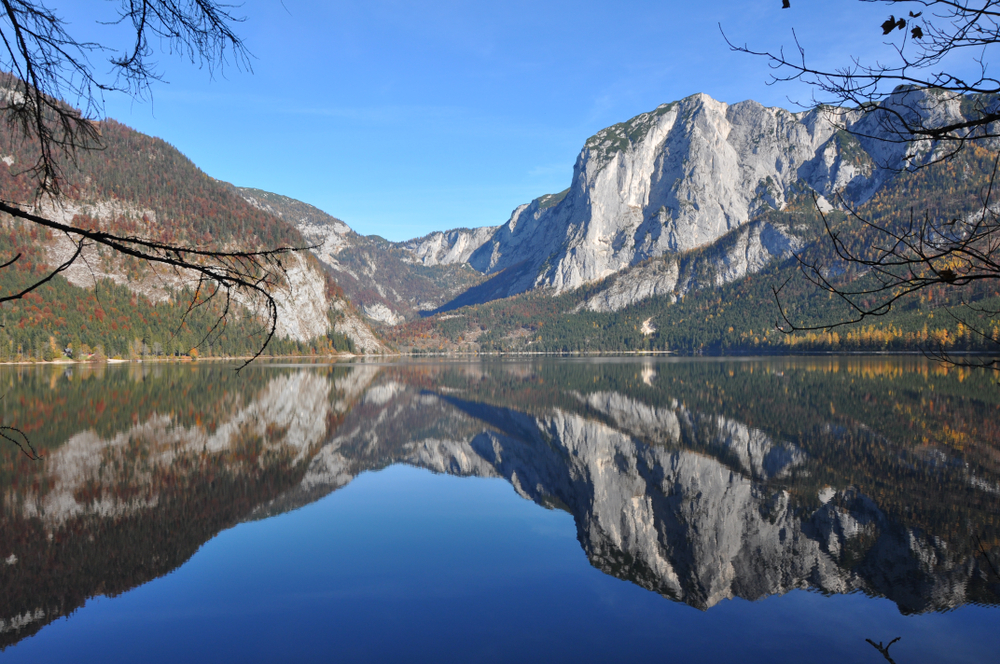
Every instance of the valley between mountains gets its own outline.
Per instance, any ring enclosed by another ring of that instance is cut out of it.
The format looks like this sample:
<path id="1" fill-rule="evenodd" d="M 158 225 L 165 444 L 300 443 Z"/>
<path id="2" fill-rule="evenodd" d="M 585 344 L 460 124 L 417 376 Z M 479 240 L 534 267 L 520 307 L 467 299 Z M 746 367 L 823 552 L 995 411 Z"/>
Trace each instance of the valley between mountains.
<path id="1" fill-rule="evenodd" d="M 36 211 L 55 217 L 177 242 L 230 248 L 241 244 L 309 246 L 288 261 L 286 281 L 274 294 L 279 306 L 277 334 L 267 351 L 274 354 L 433 352 L 583 352 L 664 351 L 692 353 L 810 350 L 911 350 L 929 345 L 974 351 L 988 342 L 942 310 L 966 301 L 988 309 L 1000 301 L 992 286 L 928 290 L 868 325 L 832 332 L 784 334 L 777 330 L 776 288 L 790 317 L 808 324 L 844 318 L 843 305 L 812 288 L 799 276 L 796 255 L 822 264 L 836 283 L 863 283 L 872 276 L 838 259 L 826 238 L 825 223 L 862 243 L 867 237 L 850 210 L 886 226 L 905 222 L 913 213 L 941 220 L 975 214 L 998 147 L 984 141 L 942 162 L 937 147 L 896 141 L 869 115 L 829 107 L 796 113 L 748 101 L 730 105 L 698 93 L 602 130 L 583 143 L 567 190 L 543 195 L 514 209 L 509 219 L 498 226 L 445 230 L 401 243 L 357 234 L 343 221 L 305 203 L 275 193 L 235 186 L 210 178 L 168 144 L 110 120 L 100 123 L 103 151 L 83 152 L 66 170 L 68 184 L 60 198 L 32 202 Z M 213 303 L 184 315 L 185 279 L 92 248 L 73 267 L 27 297 L 0 308 L 0 360 L 50 360 L 65 356 L 246 355 L 262 340 L 254 311 L 230 312 L 223 330 L 206 335 L 221 312 Z M 9 292 L 65 259 L 73 248 L 68 239 L 38 232 L 8 218 L 0 235 L 0 252 L 28 256 L 0 274 L 0 285 Z M 0 136 L 0 185 L 7 199 L 31 202 L 24 149 Z M 968 104 L 932 98 L 934 91 L 901 89 L 886 104 L 927 110 L 935 122 L 959 122 Z M 996 325 L 988 320 L 980 328 L 998 337 Z"/>

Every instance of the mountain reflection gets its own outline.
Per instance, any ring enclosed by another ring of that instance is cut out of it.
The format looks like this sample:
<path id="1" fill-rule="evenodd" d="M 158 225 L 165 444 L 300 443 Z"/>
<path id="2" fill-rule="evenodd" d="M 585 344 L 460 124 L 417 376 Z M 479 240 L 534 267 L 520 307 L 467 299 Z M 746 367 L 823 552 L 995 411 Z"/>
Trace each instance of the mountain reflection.
<path id="1" fill-rule="evenodd" d="M 115 595 L 177 568 L 214 534 L 243 520 L 270 517 L 319 499 L 366 471 L 401 462 L 452 475 L 505 478 L 523 498 L 573 515 L 581 545 L 595 568 L 703 610 L 733 596 L 752 600 L 800 588 L 888 597 L 905 613 L 946 610 L 968 602 L 997 604 L 1000 587 L 975 545 L 981 540 L 995 558 L 1000 535 L 996 506 L 1000 488 L 998 397 L 989 376 L 939 368 L 922 360 L 814 360 L 643 362 L 426 363 L 297 368 L 252 366 L 235 378 L 231 366 L 109 367 L 102 375 L 18 369 L 0 375 L 7 385 L 3 423 L 22 427 L 45 450 L 46 459 L 35 464 L 9 449 L 3 451 L 0 547 L 0 645 L 15 643 L 98 594 Z"/>

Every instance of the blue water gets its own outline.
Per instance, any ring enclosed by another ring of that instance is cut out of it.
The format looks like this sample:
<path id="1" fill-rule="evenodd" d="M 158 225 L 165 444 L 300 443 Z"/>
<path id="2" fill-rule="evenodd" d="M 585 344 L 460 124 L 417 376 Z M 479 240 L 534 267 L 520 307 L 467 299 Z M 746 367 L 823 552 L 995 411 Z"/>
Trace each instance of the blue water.
<path id="1" fill-rule="evenodd" d="M 885 641 L 902 636 L 891 651 L 896 663 L 997 661 L 1000 644 L 997 610 L 967 605 L 947 613 L 903 617 L 892 602 L 856 594 L 828 597 L 799 590 L 757 602 L 726 600 L 704 613 L 593 569 L 577 540 L 573 516 L 520 498 L 505 480 L 455 477 L 398 465 L 378 472 L 365 472 L 345 487 L 306 507 L 261 521 L 240 524 L 213 537 L 182 568 L 117 597 L 92 599 L 72 616 L 58 620 L 0 654 L 2 662 L 345 662 L 368 661 L 447 662 L 600 662 L 623 661 L 696 662 L 885 662 L 865 640 Z"/>

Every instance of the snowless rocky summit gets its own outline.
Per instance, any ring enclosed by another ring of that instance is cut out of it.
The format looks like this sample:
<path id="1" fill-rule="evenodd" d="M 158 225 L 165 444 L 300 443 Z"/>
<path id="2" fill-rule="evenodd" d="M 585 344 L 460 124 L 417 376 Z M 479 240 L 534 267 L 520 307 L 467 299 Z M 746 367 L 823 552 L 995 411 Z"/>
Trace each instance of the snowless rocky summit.
<path id="1" fill-rule="evenodd" d="M 508 221 L 468 259 L 472 267 L 490 275 L 515 266 L 530 265 L 511 292 L 546 286 L 559 293 L 613 275 L 650 257 L 676 254 L 711 244 L 747 224 L 767 209 L 781 210 L 794 192 L 816 192 L 824 206 L 838 195 L 853 203 L 863 202 L 916 157 L 916 162 L 927 161 L 930 146 L 901 143 L 897 132 L 886 122 L 887 114 L 865 115 L 827 108 L 795 113 L 749 101 L 729 105 L 700 93 L 600 131 L 587 141 L 576 162 L 571 187 L 561 195 L 541 198 L 516 208 Z M 921 90 L 900 90 L 886 103 L 902 113 L 919 113 L 937 124 L 961 118 L 959 99 L 941 100 Z M 793 245 L 783 230 L 786 240 L 768 243 L 766 234 L 758 234 L 744 255 L 787 256 Z M 730 265 L 731 275 L 741 276 L 756 266 Z"/>
<path id="2" fill-rule="evenodd" d="M 769 210 L 782 210 L 794 196 L 816 194 L 820 206 L 827 209 L 839 200 L 861 204 L 906 167 L 927 162 L 934 154 L 934 145 L 902 141 L 889 113 L 868 113 L 826 107 L 798 113 L 746 101 L 730 105 L 697 93 L 602 130 L 587 140 L 577 159 L 570 188 L 518 206 L 503 226 L 439 232 L 403 243 L 391 243 L 405 255 L 404 262 L 423 266 L 468 265 L 497 282 L 461 297 L 462 305 L 539 289 L 560 293 L 614 276 L 614 283 L 583 306 L 598 311 L 616 310 L 654 295 L 680 295 L 693 288 L 716 286 L 756 272 L 774 260 L 787 258 L 804 244 L 793 228 L 767 222 L 761 215 Z M 925 126 L 961 120 L 961 98 L 946 99 L 930 91 L 901 88 L 884 104 L 895 113 L 922 116 Z M 323 246 L 317 256 L 338 270 L 336 255 L 349 237 L 344 228 L 303 223 L 298 226 L 310 241 Z M 714 276 L 709 283 L 693 283 L 677 261 L 691 249 L 714 247 L 705 257 Z M 389 296 L 380 306 L 365 307 L 366 316 L 395 325 L 410 315 Z M 641 263 L 666 256 L 667 265 L 643 271 Z M 373 275 L 380 265 L 365 266 Z"/>

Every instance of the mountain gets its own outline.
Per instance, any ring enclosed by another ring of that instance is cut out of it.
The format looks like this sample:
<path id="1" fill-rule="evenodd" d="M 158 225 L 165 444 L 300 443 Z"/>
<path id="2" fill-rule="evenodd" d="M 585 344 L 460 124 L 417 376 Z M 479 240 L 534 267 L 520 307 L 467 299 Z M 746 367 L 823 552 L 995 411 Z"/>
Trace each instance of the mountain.
<path id="1" fill-rule="evenodd" d="M 888 219 L 903 218 L 919 199 L 926 211 L 951 217 L 969 213 L 991 167 L 983 151 L 959 154 L 943 164 L 932 165 L 942 153 L 938 146 L 900 142 L 893 126 L 883 118 L 827 107 L 796 113 L 750 101 L 729 105 L 699 93 L 599 131 L 583 143 L 569 188 L 516 207 L 508 221 L 497 227 L 446 231 L 399 243 L 355 235 L 340 221 L 295 213 L 295 202 L 285 199 L 286 216 L 307 237 L 345 291 L 369 319 L 400 328 L 384 332 L 401 348 L 516 349 L 534 341 L 537 328 L 557 324 L 564 313 L 593 312 L 598 328 L 616 324 L 607 315 L 642 310 L 656 331 L 686 317 L 677 309 L 665 315 L 665 308 L 695 297 L 702 307 L 736 288 L 749 289 L 771 301 L 772 290 L 793 276 L 791 255 L 804 252 L 832 265 L 838 258 L 822 246 L 825 225 L 820 210 L 847 235 L 864 237 L 863 227 L 841 211 L 849 208 Z M 884 105 L 893 112 L 923 114 L 935 122 L 958 122 L 967 106 L 961 99 L 942 99 L 934 91 L 900 88 Z M 791 304 L 803 307 L 804 316 L 816 318 L 832 311 L 810 295 Z M 777 311 L 767 307 L 769 320 L 755 328 L 740 329 L 740 319 L 727 320 L 726 330 L 772 328 Z M 584 348 L 611 350 L 635 349 L 637 344 L 613 342 L 604 341 Z M 766 288 L 741 284 L 748 276 L 769 274 Z M 276 212 L 275 195 L 242 190 L 248 200 L 267 199 Z M 540 307 L 550 312 L 542 319 L 520 325 L 538 314 Z M 738 317 L 757 319 L 760 312 L 744 310 Z M 715 332 L 711 344 L 728 344 Z M 544 350 L 566 349 L 542 341 Z M 490 338 L 488 346 L 467 339 Z M 544 303 L 538 298 L 557 298 L 558 304 Z M 848 265 L 836 267 L 855 278 Z M 637 347 L 648 346 L 650 331 Z"/>
<path id="2" fill-rule="evenodd" d="M 278 194 L 250 188 L 239 188 L 240 195 L 253 206 L 282 218 L 295 226 L 307 243 L 315 247 L 311 250 L 327 268 L 352 302 L 372 321 L 392 325 L 419 317 L 422 312 L 434 310 L 482 281 L 483 277 L 467 264 L 468 256 L 486 240 L 493 229 L 461 229 L 436 233 L 404 243 L 394 243 L 377 236 L 363 236 L 356 233 L 343 222 L 310 205 Z"/>
<path id="3" fill-rule="evenodd" d="M 469 263 L 487 276 L 518 268 L 522 276 L 509 284 L 507 296 L 531 289 L 547 289 L 557 294 L 605 279 L 654 257 L 677 255 L 711 246 L 771 211 L 783 211 L 795 197 L 815 193 L 824 209 L 831 209 L 830 200 L 853 206 L 863 203 L 909 164 L 925 163 L 933 156 L 925 153 L 907 160 L 907 147 L 873 117 L 826 107 L 796 114 L 748 100 L 731 106 L 699 93 L 602 130 L 587 140 L 576 161 L 571 188 L 559 194 L 541 197 L 516 209 L 506 223 L 470 257 Z M 786 257 L 801 244 L 793 227 L 773 224 L 748 229 L 726 257 L 727 266 L 717 281 L 727 282 L 758 270 L 769 261 Z M 960 101 L 930 102 L 926 91 L 901 90 L 885 104 L 899 109 L 932 108 L 949 122 L 960 116 Z"/>
<path id="4" fill-rule="evenodd" d="M 111 119 L 96 124 L 101 137 L 101 150 L 78 150 L 73 158 L 62 156 L 61 195 L 35 200 L 31 175 L 24 170 L 34 163 L 32 143 L 16 141 L 9 132 L 0 133 L 0 188 L 6 200 L 18 202 L 41 215 L 60 222 L 88 225 L 125 235 L 137 235 L 165 243 L 221 249 L 302 246 L 305 240 L 292 224 L 247 203 L 231 185 L 210 178 L 167 142 L 139 133 Z M 9 303 L 0 312 L 5 324 L 0 333 L 0 359 L 59 356 L 65 347 L 100 349 L 108 356 L 133 354 L 141 344 L 150 353 L 184 353 L 201 344 L 202 354 L 245 354 L 254 352 L 264 340 L 258 322 L 238 300 L 226 325 L 209 333 L 224 308 L 221 302 L 210 302 L 184 318 L 185 303 L 197 286 L 194 276 L 134 260 L 90 246 L 73 266 L 22 300 Z M 271 352 L 331 351 L 350 347 L 370 353 L 385 349 L 314 256 L 302 251 L 284 259 L 285 283 L 272 292 L 278 307 L 276 339 Z M 0 287 L 6 293 L 18 291 L 70 257 L 75 248 L 69 238 L 45 232 L 10 218 L 0 219 L 0 253 L 5 261 L 20 253 L 22 258 L 0 272 Z"/>
<path id="5" fill-rule="evenodd" d="M 962 350 L 989 350 L 995 322 L 987 313 L 1000 305 L 1000 294 L 985 281 L 962 288 L 936 287 L 898 303 L 889 314 L 841 331 L 784 335 L 776 330 L 779 298 L 785 313 L 802 326 L 852 319 L 850 307 L 804 280 L 793 254 L 818 267 L 841 286 L 878 287 L 871 274 L 840 258 L 829 241 L 828 226 L 856 253 L 886 240 L 864 222 L 904 232 L 914 213 L 932 220 L 969 219 L 977 210 L 993 169 L 996 144 L 985 141 L 942 160 L 948 146 L 900 142 L 895 129 L 882 118 L 827 107 L 797 114 L 747 101 L 732 106 L 696 94 L 604 130 L 587 140 L 578 158 L 570 189 L 523 204 L 469 259 L 469 264 L 490 278 L 436 310 L 441 314 L 385 333 L 402 350 L 582 351 L 667 350 L 686 352 L 753 352 L 759 350 L 912 350 L 932 346 Z M 890 112 L 927 114 L 935 122 L 958 122 L 972 105 L 961 99 L 941 99 L 932 91 L 901 88 L 885 103 Z M 957 317 L 933 315 L 943 307 L 961 307 Z M 985 333 L 970 333 L 970 323 Z"/>
<path id="6" fill-rule="evenodd" d="M 520 205 L 502 226 L 441 231 L 400 243 L 357 234 L 343 221 L 305 203 L 274 193 L 252 188 L 230 188 L 253 209 L 292 226 L 356 310 L 400 348 L 507 348 L 530 343 L 535 328 L 555 321 L 550 318 L 525 327 L 513 321 L 538 312 L 538 298 L 561 298 L 551 314 L 591 312 L 600 316 L 679 304 L 686 298 L 705 298 L 750 276 L 784 268 L 793 253 L 815 251 L 824 229 L 816 206 L 835 220 L 844 221 L 837 208 L 862 206 L 904 209 L 922 175 L 907 172 L 907 166 L 931 163 L 938 153 L 928 147 L 907 145 L 893 140 L 892 130 L 869 115 L 827 107 L 796 113 L 748 101 L 729 105 L 699 93 L 605 129 L 586 140 L 576 162 L 570 188 Z M 928 91 L 901 89 L 885 103 L 894 109 L 938 114 L 941 123 L 962 117 L 962 101 L 931 99 Z M 642 317 L 645 342 L 677 316 Z M 625 351 L 637 344 L 604 340 L 584 348 Z M 498 330 L 490 304 L 501 300 L 511 313 Z M 949 215 L 970 207 L 958 192 L 951 192 Z M 965 174 L 964 191 L 975 192 L 982 179 Z M 964 169 L 985 177 L 983 164 L 965 161 Z M 940 167 L 936 177 L 919 181 L 919 187 L 940 186 Z M 457 316 L 466 318 L 466 325 L 449 321 Z M 344 330 L 364 327 L 358 319 Z M 366 349 L 379 348 L 371 336 Z M 726 345 L 717 334 L 710 342 Z"/>
<path id="7" fill-rule="evenodd" d="M 801 186 L 799 171 L 809 166 L 810 178 L 827 195 L 840 192 L 855 180 L 849 176 L 856 171 L 839 146 L 848 140 L 822 117 L 823 111 L 796 114 L 747 101 L 730 107 L 701 93 L 601 131 L 587 140 L 577 160 L 570 188 L 517 207 L 503 226 L 443 232 L 407 242 L 382 245 L 383 253 L 371 252 L 372 239 L 357 236 L 331 218 L 321 225 L 305 215 L 293 223 L 310 241 L 322 245 L 315 253 L 334 270 L 349 271 L 341 255 L 356 257 L 368 250 L 354 273 L 376 273 L 391 263 L 395 272 L 398 262 L 428 266 L 466 265 L 492 280 L 485 285 L 463 284 L 455 304 L 479 303 L 539 288 L 558 294 L 607 278 L 653 257 L 678 254 L 714 243 L 730 231 L 744 227 L 766 210 L 782 208 L 793 186 Z M 759 259 L 731 269 L 732 275 L 753 271 L 773 258 L 785 257 L 800 244 L 788 227 L 771 225 L 748 233 L 746 252 L 759 254 Z M 394 308 L 395 316 L 380 316 L 373 308 L 376 299 L 344 286 L 370 316 L 394 325 L 412 314 Z M 433 307 L 416 305 L 415 310 L 436 309 L 445 303 L 438 299 Z M 831 160 L 820 168 L 815 163 L 819 154 Z M 674 290 L 675 281 L 650 290 Z M 641 290 L 625 300 L 630 303 L 646 294 Z M 289 220 L 295 215 L 292 202 L 286 202 Z M 249 201 L 261 195 L 243 189 Z"/>
<path id="8" fill-rule="evenodd" d="M 304 202 L 257 189 L 235 187 L 209 178 L 169 145 L 111 121 L 100 123 L 104 151 L 81 151 L 75 164 L 67 164 L 65 196 L 40 204 L 39 211 L 66 220 L 81 217 L 89 223 L 172 241 L 234 247 L 234 243 L 312 245 L 311 254 L 292 259 L 287 287 L 279 296 L 279 352 L 314 352 L 341 345 L 372 353 L 387 349 L 369 325 L 399 350 L 529 350 L 562 351 L 807 349 L 911 349 L 933 337 L 975 351 L 978 342 L 954 321 L 933 319 L 933 308 L 954 302 L 1000 298 L 983 285 L 964 293 L 932 290 L 918 306 L 896 312 L 855 336 L 782 336 L 773 330 L 778 311 L 768 303 L 780 290 L 787 310 L 806 322 L 842 318 L 846 310 L 801 286 L 793 253 L 827 266 L 844 282 L 865 277 L 823 245 L 827 222 L 856 244 L 868 241 L 864 226 L 843 211 L 849 208 L 882 223 L 900 223 L 913 208 L 946 219 L 971 214 L 991 170 L 992 153 L 981 145 L 935 165 L 939 148 L 895 141 L 892 127 L 859 112 L 825 108 L 795 113 L 749 101 L 728 105 L 699 93 L 602 130 L 584 142 L 569 189 L 520 205 L 502 226 L 442 231 L 400 243 L 355 233 L 346 223 Z M 49 356 L 77 336 L 81 345 L 125 356 L 144 339 L 176 353 L 188 351 L 211 327 L 213 311 L 197 312 L 180 339 L 161 332 L 184 284 L 174 277 L 88 250 L 85 259 L 30 299 L 0 312 L 13 326 L 0 327 L 0 359 Z M 32 237 L 29 228 L 7 224 L 11 232 L 0 236 L 0 253 L 26 257 L 0 276 L 9 291 L 68 255 L 72 245 L 63 237 Z M 925 113 L 940 122 L 957 122 L 968 105 L 961 100 L 941 100 L 931 91 L 901 89 L 885 103 L 896 111 Z M 27 178 L 17 175 L 31 155 L 7 137 L 0 140 L 0 187 L 16 200 L 31 198 Z M 208 352 L 248 352 L 252 335 L 238 325 L 214 339 Z M 88 298 L 71 287 L 91 289 L 100 282 L 107 291 L 81 310 Z"/>
<path id="9" fill-rule="evenodd" d="M 549 288 L 558 294 L 605 278 L 649 258 L 667 254 L 675 254 L 711 244 L 729 232 L 744 225 L 766 208 L 783 208 L 786 190 L 798 180 L 798 171 L 834 133 L 833 127 L 819 120 L 817 112 L 801 116 L 747 102 L 730 107 L 705 95 L 696 95 L 606 129 L 588 139 L 576 162 L 571 189 L 557 196 L 540 198 L 516 209 L 505 225 L 469 259 L 472 266 L 490 275 L 523 263 L 531 266 L 524 279 L 512 284 L 509 295 L 532 288 Z"/>

